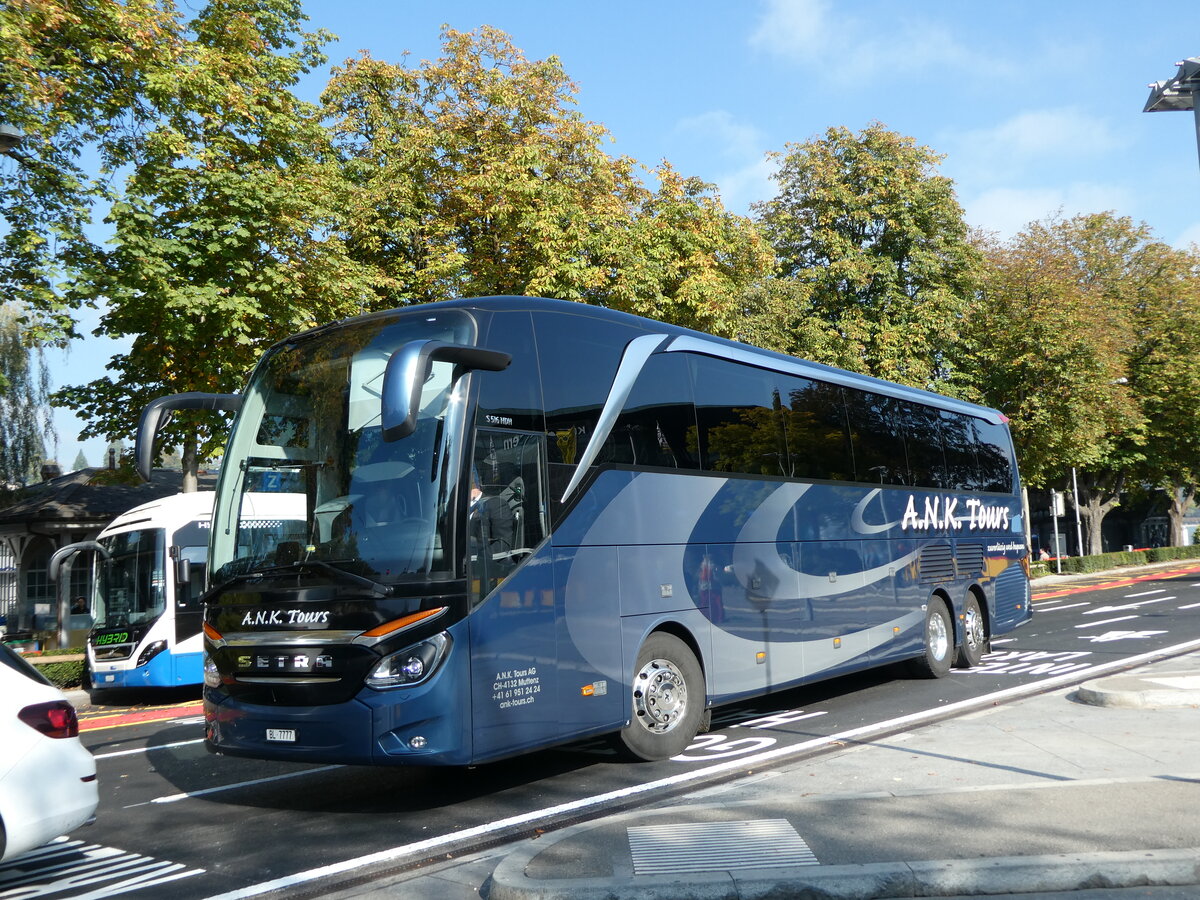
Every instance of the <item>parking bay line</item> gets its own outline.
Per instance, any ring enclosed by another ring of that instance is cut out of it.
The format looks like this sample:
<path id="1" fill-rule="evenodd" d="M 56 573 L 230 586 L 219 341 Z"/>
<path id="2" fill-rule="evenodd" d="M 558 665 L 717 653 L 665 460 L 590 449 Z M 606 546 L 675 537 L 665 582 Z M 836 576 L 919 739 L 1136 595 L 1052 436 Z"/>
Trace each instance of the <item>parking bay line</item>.
<path id="1" fill-rule="evenodd" d="M 447 848 L 514 831 L 520 827 L 594 810 L 637 796 L 710 778 L 742 768 L 777 762 L 841 742 L 890 733 L 903 728 L 925 725 L 959 712 L 966 712 L 1080 683 L 1082 675 L 1094 677 L 1200 649 L 1200 638 L 1186 642 L 997 691 L 989 694 L 823 737 L 695 769 L 676 775 L 528 812 L 293 874 L 211 896 L 206 900 L 239 900 L 294 888 L 300 885 L 367 867 L 415 857 L 420 860 L 433 852 L 446 852 Z"/>
<path id="2" fill-rule="evenodd" d="M 165 744 L 99 754 L 93 754 L 93 757 L 98 760 L 134 755 L 141 753 L 147 753 L 153 750 L 160 750 L 201 743 L 203 743 L 203 738 L 189 740 L 176 742 Z"/>
<path id="3" fill-rule="evenodd" d="M 1077 629 L 1096 627 L 1122 621 L 1139 618 L 1135 615 L 1126 616 L 1109 619 L 1093 622 L 1088 622 L 1083 624 L 1072 626 Z"/>
<path id="4" fill-rule="evenodd" d="M 139 803 L 128 805 L 123 808 L 128 809 L 154 804 L 164 804 L 236 789 L 339 769 L 345 767 L 339 764 L 319 767 L 298 772 L 293 772 L 199 790 L 168 795 Z"/>

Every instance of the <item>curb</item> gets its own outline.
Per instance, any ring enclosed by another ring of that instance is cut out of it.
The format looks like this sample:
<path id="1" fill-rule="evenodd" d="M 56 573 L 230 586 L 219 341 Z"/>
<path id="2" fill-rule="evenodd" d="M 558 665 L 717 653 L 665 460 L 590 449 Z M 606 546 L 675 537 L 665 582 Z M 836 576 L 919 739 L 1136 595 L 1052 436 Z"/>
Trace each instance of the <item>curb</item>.
<path id="1" fill-rule="evenodd" d="M 697 900 L 747 900 L 811 896 L 829 900 L 883 900 L 896 897 L 985 895 L 1151 886 L 1188 886 L 1200 883 L 1200 848 L 1171 849 L 958 860 L 917 861 L 772 870 L 714 871 L 704 880 L 689 881 L 667 876 L 608 879 L 531 879 L 524 873 L 531 860 L 550 845 L 516 851 L 501 861 L 492 876 L 488 900 Z"/>
<path id="2" fill-rule="evenodd" d="M 1083 683 L 1071 696 L 1072 700 L 1094 706 L 1121 708 L 1140 708 L 1144 709 L 1200 707 L 1200 674 L 1193 670 L 1187 671 L 1157 673 L 1153 675 L 1117 675 Z"/>

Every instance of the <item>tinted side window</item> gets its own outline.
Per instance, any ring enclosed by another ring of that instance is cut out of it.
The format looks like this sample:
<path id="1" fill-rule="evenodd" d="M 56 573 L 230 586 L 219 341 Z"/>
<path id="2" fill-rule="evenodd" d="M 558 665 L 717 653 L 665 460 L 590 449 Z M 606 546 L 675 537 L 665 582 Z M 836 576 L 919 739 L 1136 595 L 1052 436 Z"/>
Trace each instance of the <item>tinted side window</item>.
<path id="1" fill-rule="evenodd" d="M 963 491 L 977 490 L 979 481 L 975 449 L 976 442 L 973 417 L 964 414 L 941 411 L 941 430 L 947 474 L 947 487 Z"/>
<path id="2" fill-rule="evenodd" d="M 646 362 L 606 443 L 599 461 L 645 466 L 691 469 L 699 468 L 695 452 L 697 444 L 695 411 L 687 361 L 682 353 L 662 353 L 650 357 Z"/>
<path id="3" fill-rule="evenodd" d="M 530 316 L 527 312 L 497 312 L 491 317 L 485 347 L 511 354 L 512 362 L 505 370 L 498 372 L 475 372 L 472 376 L 479 384 L 478 424 L 482 426 L 500 426 L 541 432 L 544 428 L 538 361 Z"/>
<path id="4" fill-rule="evenodd" d="M 845 392 L 854 457 L 856 480 L 863 483 L 904 485 L 908 482 L 907 462 L 903 438 L 895 416 L 891 398 L 873 393 L 847 388 Z"/>
<path id="5" fill-rule="evenodd" d="M 627 342 L 641 333 L 626 326 L 582 316 L 548 313 L 537 317 L 534 324 L 543 383 L 549 458 L 552 463 L 576 464 L 593 433 Z"/>
<path id="6" fill-rule="evenodd" d="M 979 490 L 1011 493 L 1013 489 L 1014 473 L 1013 474 L 1011 440 L 1007 427 L 1001 424 L 992 424 L 978 419 L 974 421 L 977 439 L 977 447 L 976 454 L 979 471 Z"/>
<path id="7" fill-rule="evenodd" d="M 896 400 L 894 402 L 903 426 L 909 471 L 909 484 L 916 487 L 939 488 L 948 486 L 938 411 L 920 404 Z"/>
<path id="8" fill-rule="evenodd" d="M 692 370 L 698 429 L 698 449 L 702 466 L 705 470 L 776 476 L 789 475 L 781 397 L 774 373 L 709 357 L 695 356 L 689 359 Z"/>
<path id="9" fill-rule="evenodd" d="M 790 473 L 791 477 L 852 481 L 854 477 L 854 467 L 842 389 L 838 386 L 790 375 L 778 375 L 782 402 Z"/>

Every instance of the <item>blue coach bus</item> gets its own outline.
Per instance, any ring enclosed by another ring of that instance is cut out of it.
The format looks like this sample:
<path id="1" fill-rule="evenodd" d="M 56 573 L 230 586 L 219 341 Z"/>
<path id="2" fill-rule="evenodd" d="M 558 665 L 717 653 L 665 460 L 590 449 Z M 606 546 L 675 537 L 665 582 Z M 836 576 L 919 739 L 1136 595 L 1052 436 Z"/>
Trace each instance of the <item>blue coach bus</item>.
<path id="1" fill-rule="evenodd" d="M 921 676 L 978 664 L 991 639 L 1029 620 L 1032 611 L 1017 469 L 1005 418 L 995 410 L 780 355 L 693 331 L 582 304 L 532 298 L 494 297 L 431 304 L 357 317 L 291 337 L 267 351 L 241 395 L 182 394 L 150 403 L 139 432 L 138 465 L 148 471 L 157 423 L 171 409 L 204 407 L 237 412 L 217 488 L 204 601 L 206 738 L 216 752 L 256 757 L 366 764 L 469 764 L 611 732 L 634 758 L 658 759 L 680 754 L 706 725 L 711 707 L 874 666 L 908 660 Z M 268 546 L 240 539 L 251 499 L 282 492 L 295 512 Z"/>

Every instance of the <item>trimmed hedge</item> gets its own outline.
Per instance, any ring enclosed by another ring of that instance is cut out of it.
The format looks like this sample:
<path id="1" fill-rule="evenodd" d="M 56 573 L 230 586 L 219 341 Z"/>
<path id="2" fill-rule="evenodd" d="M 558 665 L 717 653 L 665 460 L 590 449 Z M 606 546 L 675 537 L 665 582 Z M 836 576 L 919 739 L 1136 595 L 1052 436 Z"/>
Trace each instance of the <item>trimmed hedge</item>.
<path id="1" fill-rule="evenodd" d="M 1062 573 L 1078 574 L 1091 573 L 1116 568 L 1179 560 L 1200 558 L 1200 546 L 1193 546 L 1152 548 L 1144 550 L 1126 551 L 1079 557 L 1067 557 L 1062 560 Z"/>
<path id="2" fill-rule="evenodd" d="M 82 660 L 74 661 L 46 663 L 37 665 L 38 671 L 57 687 L 61 689 L 78 688 L 82 683 L 86 662 Z"/>

